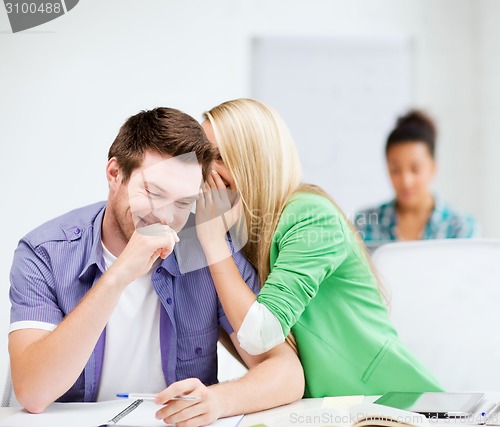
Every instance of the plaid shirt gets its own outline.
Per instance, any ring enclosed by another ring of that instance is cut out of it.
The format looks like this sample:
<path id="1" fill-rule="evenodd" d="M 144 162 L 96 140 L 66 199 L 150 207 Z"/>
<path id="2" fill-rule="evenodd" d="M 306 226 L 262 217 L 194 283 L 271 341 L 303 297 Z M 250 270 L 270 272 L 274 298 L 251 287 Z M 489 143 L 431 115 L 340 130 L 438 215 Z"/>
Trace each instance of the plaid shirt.
<path id="1" fill-rule="evenodd" d="M 434 239 L 459 238 L 465 238 L 478 237 L 479 231 L 478 224 L 472 216 L 463 214 L 452 210 L 442 199 L 435 197 L 435 205 L 431 215 L 425 227 L 422 238 L 423 240 Z M 397 222 L 396 199 L 375 208 L 368 209 L 358 212 L 355 217 L 354 224 L 358 231 L 361 238 L 366 242 L 382 242 L 399 240 L 396 230 L 397 226 Z"/>

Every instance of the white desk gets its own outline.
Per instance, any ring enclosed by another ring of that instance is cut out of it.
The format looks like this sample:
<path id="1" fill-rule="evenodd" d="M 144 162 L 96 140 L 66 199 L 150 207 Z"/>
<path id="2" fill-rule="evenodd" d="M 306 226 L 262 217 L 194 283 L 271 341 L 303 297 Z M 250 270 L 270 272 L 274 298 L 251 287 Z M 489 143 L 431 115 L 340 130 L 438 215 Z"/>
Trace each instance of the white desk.
<path id="1" fill-rule="evenodd" d="M 299 413 L 310 410 L 318 409 L 323 407 L 323 399 L 319 398 L 313 399 L 303 399 L 288 405 L 283 406 L 268 410 L 246 415 L 240 423 L 238 427 L 250 427 L 255 425 L 262 424 L 272 427 L 274 419 L 289 416 L 293 413 Z M 491 401 L 500 401 L 500 392 L 485 392 L 486 398 L 478 408 L 477 412 L 479 412 L 488 406 Z M 19 408 L 0 408 L 0 421 L 6 418 L 17 411 Z M 374 401 L 379 396 L 365 396 L 364 402 L 369 403 Z M 467 424 L 458 418 L 457 424 L 461 427 L 467 427 L 476 424 Z M 443 420 L 442 425 L 451 425 L 450 420 Z M 441 424 L 438 420 L 436 424 Z"/>
<path id="2" fill-rule="evenodd" d="M 265 424 L 270 427 L 272 426 L 272 420 L 278 418 L 289 416 L 294 413 L 300 413 L 302 412 L 321 408 L 323 404 L 323 398 L 310 398 L 300 400 L 291 404 L 264 411 L 259 412 L 252 414 L 245 415 L 238 427 L 248 427 L 260 424 Z M 375 397 L 367 397 L 364 399 L 366 403 L 370 403 L 377 398 Z"/>
<path id="3" fill-rule="evenodd" d="M 291 404 L 268 410 L 252 414 L 245 415 L 238 427 L 249 427 L 260 424 L 263 424 L 269 427 L 273 427 L 273 422 L 276 418 L 289 417 L 294 413 L 298 414 L 302 412 L 323 408 L 323 399 L 318 398 L 316 399 L 303 399 Z M 478 415 L 489 406 L 491 402 L 498 402 L 500 399 L 500 392 L 485 392 L 485 398 L 475 411 Z M 477 427 L 477 424 L 469 424 L 462 419 L 458 418 L 454 421 L 449 419 L 437 420 L 432 419 L 432 424 L 453 426 L 456 425 L 463 427 L 473 426 Z M 364 396 L 364 403 L 371 403 L 380 396 Z M 290 426 L 295 425 L 291 421 Z M 329 408 L 325 407 L 325 411 Z"/>
<path id="4" fill-rule="evenodd" d="M 0 421 L 4 420 L 6 418 L 14 413 L 19 409 L 14 407 L 10 408 L 0 407 Z"/>

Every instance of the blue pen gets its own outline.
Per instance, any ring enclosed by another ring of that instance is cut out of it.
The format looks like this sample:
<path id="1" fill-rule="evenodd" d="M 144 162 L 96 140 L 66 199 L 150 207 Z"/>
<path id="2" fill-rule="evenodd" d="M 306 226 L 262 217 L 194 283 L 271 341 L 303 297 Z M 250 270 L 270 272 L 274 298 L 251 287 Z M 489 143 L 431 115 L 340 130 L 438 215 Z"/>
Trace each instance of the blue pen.
<path id="1" fill-rule="evenodd" d="M 120 398 L 136 399 L 151 400 L 155 400 L 156 396 L 156 394 L 146 393 L 119 393 L 115 395 Z M 200 400 L 200 396 L 192 396 L 178 395 L 180 396 L 175 396 L 169 399 L 170 400 Z"/>

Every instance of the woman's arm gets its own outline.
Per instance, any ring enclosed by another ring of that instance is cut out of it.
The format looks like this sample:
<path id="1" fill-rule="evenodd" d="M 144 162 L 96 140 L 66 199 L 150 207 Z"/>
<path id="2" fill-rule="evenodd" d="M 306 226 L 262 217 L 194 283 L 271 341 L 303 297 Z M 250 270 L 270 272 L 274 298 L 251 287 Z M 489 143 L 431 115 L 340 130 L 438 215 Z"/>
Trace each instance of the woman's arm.
<path id="1" fill-rule="evenodd" d="M 234 329 L 237 333 L 251 306 L 256 300 L 256 296 L 244 281 L 232 256 L 231 251 L 226 240 L 226 235 L 229 230 L 236 222 L 239 216 L 240 200 L 232 207 L 226 186 L 218 174 L 215 171 L 209 176 L 197 201 L 196 224 L 198 237 L 206 257 L 209 269 L 226 316 Z"/>
<path id="2" fill-rule="evenodd" d="M 341 214 L 326 198 L 313 194 L 301 196 L 301 200 L 289 203 L 283 212 L 277 231 L 280 240 L 276 242 L 276 258 L 271 260 L 273 267 L 260 294 L 257 299 L 245 284 L 233 260 L 225 238 L 226 232 L 235 223 L 237 216 L 236 207 L 231 207 L 227 197 L 225 185 L 215 173 L 207 181 L 204 195 L 200 195 L 199 205 L 197 209 L 197 229 L 218 294 L 227 317 L 236 332 L 243 348 L 252 354 L 262 353 L 282 341 L 310 302 L 316 295 L 322 282 L 342 263 L 346 256 L 346 238 L 354 238 Z"/>
<path id="3" fill-rule="evenodd" d="M 197 230 L 218 295 L 226 316 L 236 333 L 241 346 L 249 355 L 258 355 L 268 351 L 285 340 L 279 320 L 264 305 L 257 302 L 255 294 L 248 286 L 233 257 L 226 240 L 226 233 L 236 221 L 239 213 L 237 205 L 233 207 L 226 189 L 219 176 L 214 174 L 214 178 L 209 178 L 208 182 L 197 203 Z M 242 236 L 233 236 L 239 245 Z M 233 238 L 232 245 L 236 242 Z"/>
<path id="4" fill-rule="evenodd" d="M 252 305 L 256 300 L 256 296 L 244 281 L 236 264 L 226 241 L 225 232 L 220 236 L 214 236 L 204 243 L 202 245 L 207 260 L 208 266 L 224 311 L 229 321 L 235 332 L 239 331 L 241 325 Z M 212 224 L 218 221 L 222 222 L 221 218 L 216 218 L 201 225 L 204 226 L 215 228 L 216 224 Z M 198 224 L 197 229 L 201 229 Z"/>

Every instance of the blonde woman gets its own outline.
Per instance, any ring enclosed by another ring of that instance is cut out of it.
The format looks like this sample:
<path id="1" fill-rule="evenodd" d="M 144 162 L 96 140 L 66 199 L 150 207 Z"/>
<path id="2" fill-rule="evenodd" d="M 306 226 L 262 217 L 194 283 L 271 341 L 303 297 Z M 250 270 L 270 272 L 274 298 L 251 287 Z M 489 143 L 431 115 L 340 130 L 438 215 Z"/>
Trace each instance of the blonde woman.
<path id="1" fill-rule="evenodd" d="M 316 186 L 301 184 L 301 167 L 297 153 L 286 126 L 274 111 L 257 100 L 241 99 L 224 103 L 206 112 L 203 126 L 208 138 L 218 150 L 219 156 L 197 204 L 197 230 L 222 305 L 243 349 L 252 354 L 264 353 L 288 338 L 296 343 L 306 378 L 305 397 L 364 394 L 373 395 L 391 391 L 433 391 L 441 389 L 435 379 L 401 342 L 391 322 L 368 258 L 346 218 L 326 193 Z M 242 250 L 257 269 L 263 286 L 258 297 L 249 291 L 230 255 L 232 244 L 226 240 L 226 231 L 236 224 L 244 224 L 248 241 Z M 228 194 L 232 191 L 239 195 L 236 204 Z"/>

